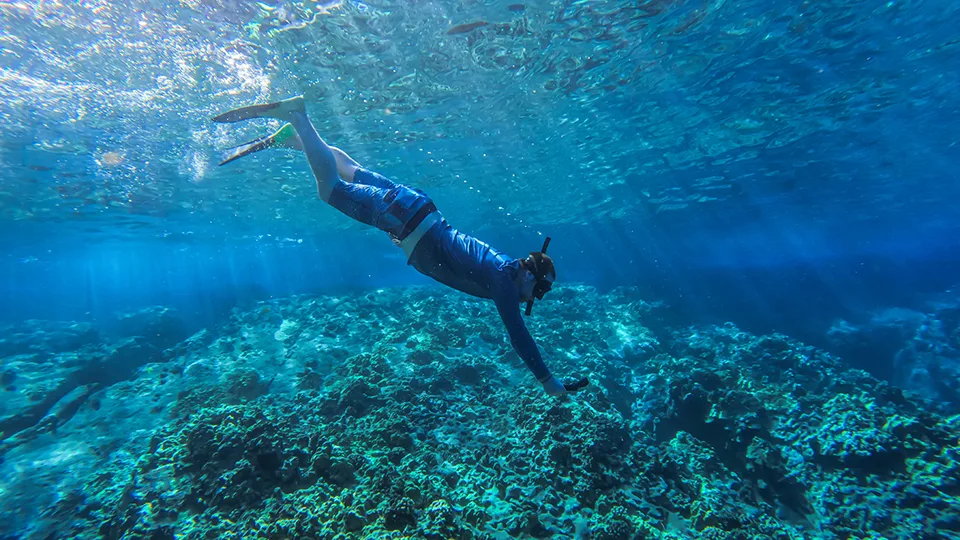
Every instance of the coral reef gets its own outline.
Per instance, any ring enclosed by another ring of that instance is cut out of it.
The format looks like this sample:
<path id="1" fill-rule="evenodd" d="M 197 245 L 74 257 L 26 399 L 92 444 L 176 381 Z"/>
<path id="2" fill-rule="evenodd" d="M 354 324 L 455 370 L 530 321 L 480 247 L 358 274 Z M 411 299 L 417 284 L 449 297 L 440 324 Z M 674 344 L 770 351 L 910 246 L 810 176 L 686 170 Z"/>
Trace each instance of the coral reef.
<path id="1" fill-rule="evenodd" d="M 644 539 L 719 538 L 960 538 L 960 417 L 947 417 L 921 399 L 849 366 L 833 355 L 780 335 L 754 336 L 733 326 L 686 326 L 670 319 L 668 307 L 643 301 L 631 288 L 601 294 L 585 286 L 564 286 L 527 321 L 557 376 L 590 376 L 593 383 L 578 395 L 561 399 L 546 397 L 511 349 L 495 311 L 488 303 L 435 288 L 407 288 L 337 296 L 303 296 L 270 301 L 233 314 L 227 324 L 169 344 L 146 364 L 130 358 L 130 378 L 76 389 L 88 394 L 55 429 L 7 450 L 0 468 L 5 534 L 27 538 L 416 538 L 441 539 L 548 538 Z M 37 378 L 17 373 L 10 384 L 25 392 Z"/>
<path id="2" fill-rule="evenodd" d="M 120 315 L 113 324 L 123 333 L 109 338 L 85 323 L 49 323 L 29 321 L 19 327 L 2 329 L 0 335 L 8 336 L 0 340 L 0 351 L 4 351 L 2 382 L 3 401 L 0 407 L 0 457 L 11 448 L 52 430 L 72 417 L 84 402 L 101 388 L 133 377 L 139 367 L 153 363 L 163 362 L 173 355 L 165 350 L 185 338 L 185 330 L 176 313 L 166 308 L 150 308 L 138 312 Z"/>
<path id="3" fill-rule="evenodd" d="M 837 320 L 827 332 L 827 339 L 831 350 L 885 380 L 889 380 L 896 385 L 911 390 L 932 401 L 948 405 L 953 412 L 960 411 L 960 301 L 955 291 L 947 291 L 918 309 L 888 308 L 866 314 L 860 322 Z"/>

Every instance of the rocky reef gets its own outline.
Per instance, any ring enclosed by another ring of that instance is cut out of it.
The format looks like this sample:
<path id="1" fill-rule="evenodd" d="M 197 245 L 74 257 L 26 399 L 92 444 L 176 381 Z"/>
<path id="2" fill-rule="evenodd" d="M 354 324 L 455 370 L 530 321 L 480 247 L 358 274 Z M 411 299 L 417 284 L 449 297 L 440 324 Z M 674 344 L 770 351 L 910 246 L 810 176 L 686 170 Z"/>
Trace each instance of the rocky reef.
<path id="1" fill-rule="evenodd" d="M 919 306 L 886 308 L 863 314 L 857 321 L 837 320 L 827 332 L 827 341 L 831 350 L 853 364 L 859 366 L 877 376 L 928 399 L 945 405 L 953 412 L 960 411 L 960 294 L 951 290 L 935 297 Z"/>
<path id="2" fill-rule="evenodd" d="M 0 328 L 0 356 L 3 360 L 0 376 L 0 391 L 3 399 L 0 403 L 0 458 L 9 449 L 52 431 L 69 420 L 90 397 L 106 387 L 137 376 L 139 367 L 168 360 L 166 348 L 179 342 L 186 337 L 186 329 L 174 311 L 158 307 L 121 315 L 104 326 L 103 332 L 88 323 L 64 323 L 30 320 L 19 325 Z"/>
<path id="3" fill-rule="evenodd" d="M 593 383 L 577 395 L 559 399 L 546 396 L 512 350 L 490 303 L 435 288 L 390 289 L 336 296 L 302 296 L 261 303 L 251 310 L 236 310 L 225 325 L 179 340 L 148 343 L 154 352 L 128 353 L 122 377 L 100 378 L 65 421 L 0 450 L 1 535 L 11 538 L 374 538 L 481 539 L 516 538 L 676 539 L 695 538 L 960 538 L 960 419 L 831 355 L 782 335 L 754 336 L 732 326 L 690 326 L 671 319 L 669 307 L 644 301 L 630 288 L 601 293 L 584 286 L 558 287 L 527 322 L 553 371 L 560 377 L 589 376 Z M 37 351 L 47 340 L 25 336 L 0 343 L 12 380 L 5 381 L 4 402 L 22 393 L 53 391 L 41 380 L 68 372 L 67 359 L 127 346 L 130 336 L 108 341 L 79 326 L 57 341 L 58 353 Z M 26 356 L 44 353 L 43 368 L 27 368 Z"/>

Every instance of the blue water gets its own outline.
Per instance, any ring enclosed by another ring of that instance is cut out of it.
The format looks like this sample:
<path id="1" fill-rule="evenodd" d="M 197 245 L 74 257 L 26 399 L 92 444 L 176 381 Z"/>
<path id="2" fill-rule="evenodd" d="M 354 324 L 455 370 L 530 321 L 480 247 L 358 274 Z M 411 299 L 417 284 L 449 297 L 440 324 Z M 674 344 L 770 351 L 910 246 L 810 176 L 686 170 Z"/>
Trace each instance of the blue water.
<path id="1" fill-rule="evenodd" d="M 0 3 L 0 326 L 13 329 L 32 319 L 109 326 L 119 315 L 158 305 L 174 309 L 191 332 L 224 324 L 233 313 L 301 294 L 346 294 L 432 283 L 409 266 L 385 235 L 352 222 L 319 200 L 303 156 L 272 150 L 217 168 L 224 149 L 278 127 L 267 121 L 218 127 L 209 118 L 232 107 L 303 94 L 319 133 L 369 168 L 427 191 L 452 224 L 517 258 L 537 249 L 548 234 L 560 283 L 593 286 L 601 294 L 625 285 L 670 307 L 670 317 L 685 324 L 733 324 L 753 334 L 780 333 L 839 354 L 848 364 L 956 410 L 956 395 L 912 385 L 895 360 L 914 335 L 845 347 L 830 337 L 839 320 L 865 326 L 889 308 L 933 314 L 931 303 L 955 301 L 960 277 L 960 55 L 959 4 L 947 0 L 788 2 L 690 2 L 538 1 L 508 8 L 510 2 L 359 2 L 350 0 L 321 7 L 316 2 L 200 0 L 166 4 L 158 2 L 82 3 Z M 447 33 L 457 24 L 487 21 L 488 25 L 462 33 Z"/>
<path id="2" fill-rule="evenodd" d="M 762 281 L 762 291 L 720 316 L 751 317 L 769 295 L 782 296 L 812 285 L 827 303 L 847 307 L 908 301 L 910 296 L 939 291 L 955 277 L 957 175 L 957 51 L 947 3 L 707 6 L 704 20 L 690 26 L 687 7 L 675 4 L 656 17 L 644 17 L 624 6 L 529 5 L 520 16 L 495 3 L 460 14 L 432 4 L 391 12 L 392 22 L 348 3 L 307 29 L 254 38 L 239 25 L 255 21 L 269 30 L 292 5 L 264 12 L 216 2 L 198 8 L 214 21 L 206 29 L 189 22 L 189 8 L 161 13 L 139 4 L 98 14 L 79 7 L 48 14 L 42 6 L 5 7 L 5 24 L 16 39 L 5 51 L 4 109 L 2 319 L 97 317 L 118 309 L 171 302 L 205 316 L 217 299 L 256 289 L 268 295 L 335 287 L 417 282 L 417 276 L 371 232 L 350 224 L 312 198 L 310 173 L 294 155 L 261 155 L 228 170 L 214 169 L 218 149 L 244 137 L 206 122 L 211 112 L 264 97 L 305 93 L 323 133 L 351 151 L 363 164 L 428 190 L 457 226 L 517 255 L 532 249 L 540 232 L 554 235 L 563 279 L 606 287 L 627 283 L 647 286 L 671 300 L 707 297 Z M 523 36 L 448 37 L 441 22 L 483 18 L 536 28 Z M 572 27 L 607 28 L 611 40 L 556 42 L 539 52 L 524 50 L 541 34 L 562 35 Z M 400 23 L 419 19 L 438 36 L 409 43 L 426 58 L 405 61 L 396 31 L 420 36 Z M 809 317 L 823 319 L 835 315 L 803 291 L 793 303 L 809 307 Z M 334 63 L 320 59 L 363 42 L 377 45 Z M 345 246 L 363 242 L 365 256 L 342 263 Z M 72 25 L 92 17 L 109 30 L 102 35 Z M 506 53 L 525 55 L 497 71 L 488 63 Z M 179 32 L 159 46 L 149 40 L 173 29 Z M 43 25 L 50 18 L 66 22 L 56 30 Z M 88 51 L 71 65 L 67 51 Z M 380 57 L 390 68 L 364 64 Z M 650 24 L 642 30 L 616 24 Z M 331 41 L 311 48 L 322 35 Z"/>

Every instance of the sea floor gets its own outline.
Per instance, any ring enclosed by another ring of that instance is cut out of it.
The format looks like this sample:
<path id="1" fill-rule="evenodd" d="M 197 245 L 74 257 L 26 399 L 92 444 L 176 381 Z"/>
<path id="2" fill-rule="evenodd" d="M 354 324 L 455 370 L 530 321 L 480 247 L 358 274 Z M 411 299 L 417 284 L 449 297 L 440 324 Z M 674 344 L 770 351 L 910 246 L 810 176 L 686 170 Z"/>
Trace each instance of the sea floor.
<path id="1" fill-rule="evenodd" d="M 841 359 L 781 335 L 755 336 L 733 326 L 692 326 L 672 318 L 670 307 L 645 301 L 631 288 L 602 294 L 586 286 L 559 286 L 526 322 L 558 377 L 590 376 L 591 386 L 566 399 L 547 397 L 513 351 L 491 303 L 432 287 L 389 289 L 334 296 L 295 296 L 236 310 L 224 325 L 189 334 L 174 311 L 159 307 L 121 316 L 107 329 L 84 323 L 31 321 L 0 331 L 0 538 L 271 538 L 456 538 L 735 539 L 960 538 L 960 417 L 845 364 Z"/>

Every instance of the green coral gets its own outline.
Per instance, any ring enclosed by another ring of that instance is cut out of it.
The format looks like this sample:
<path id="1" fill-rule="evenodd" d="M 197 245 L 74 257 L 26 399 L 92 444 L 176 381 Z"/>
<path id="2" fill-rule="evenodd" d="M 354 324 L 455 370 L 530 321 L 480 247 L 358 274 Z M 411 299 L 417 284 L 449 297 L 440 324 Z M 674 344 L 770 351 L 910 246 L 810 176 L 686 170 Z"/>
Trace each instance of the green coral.
<path id="1" fill-rule="evenodd" d="M 465 538 L 592 536 L 599 539 L 764 538 L 932 538 L 957 532 L 960 501 L 960 419 L 944 417 L 863 373 L 846 369 L 837 358 L 779 335 L 753 336 L 732 326 L 671 327 L 663 310 L 623 288 L 603 297 L 584 287 L 557 287 L 574 317 L 547 303 L 531 323 L 556 374 L 589 374 L 593 384 L 575 396 L 559 400 L 544 395 L 509 345 L 494 310 L 481 301 L 416 289 L 338 297 L 302 297 L 267 303 L 236 314 L 225 336 L 183 344 L 182 369 L 165 371 L 164 385 L 182 384 L 174 413 L 139 450 L 140 460 L 111 459 L 110 467 L 59 503 L 58 516 L 79 516 L 56 537 L 309 538 Z M 130 401 L 155 390 L 156 370 L 143 369 L 137 383 L 112 387 L 103 403 Z M 275 340 L 281 320 L 296 320 L 297 339 Z M 290 355 L 283 363 L 272 360 L 274 354 Z"/>
<path id="2" fill-rule="evenodd" d="M 839 394 L 827 401 L 822 408 L 820 427 L 808 440 L 821 455 L 839 460 L 850 466 L 879 468 L 901 464 L 912 443 L 908 435 L 916 425 L 916 420 L 894 415 L 889 415 L 879 407 L 874 399 L 861 395 Z"/>

